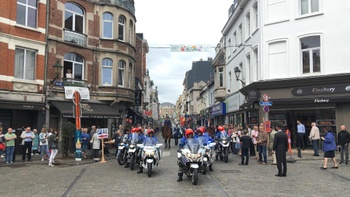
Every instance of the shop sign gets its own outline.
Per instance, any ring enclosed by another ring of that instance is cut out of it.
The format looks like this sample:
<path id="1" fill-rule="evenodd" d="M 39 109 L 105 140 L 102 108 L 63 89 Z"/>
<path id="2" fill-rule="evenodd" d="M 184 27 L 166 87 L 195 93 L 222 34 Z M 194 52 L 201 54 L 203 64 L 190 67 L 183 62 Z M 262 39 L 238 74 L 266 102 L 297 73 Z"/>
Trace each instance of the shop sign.
<path id="1" fill-rule="evenodd" d="M 350 84 L 337 84 L 335 85 L 329 85 L 321 86 L 309 87 L 293 88 L 292 90 L 292 94 L 295 96 L 315 95 L 333 94 L 346 93 L 350 93 Z"/>
<path id="2" fill-rule="evenodd" d="M 64 87 L 65 91 L 65 99 L 73 99 L 73 95 L 75 91 L 78 91 L 80 93 L 81 99 L 89 100 L 90 98 L 89 89 L 84 87 L 76 87 L 70 86 L 66 86 Z"/>
<path id="3" fill-rule="evenodd" d="M 328 103 L 331 101 L 328 99 L 314 99 L 314 103 Z"/>
<path id="4" fill-rule="evenodd" d="M 236 111 L 240 111 L 239 110 L 240 105 L 243 103 L 244 96 L 240 93 L 236 94 L 235 94 L 227 98 L 225 102 L 226 102 L 226 111 L 227 113 Z"/>
<path id="5" fill-rule="evenodd" d="M 222 102 L 222 103 L 217 104 L 213 106 L 212 107 L 212 116 L 225 115 L 226 115 L 226 104 Z"/>

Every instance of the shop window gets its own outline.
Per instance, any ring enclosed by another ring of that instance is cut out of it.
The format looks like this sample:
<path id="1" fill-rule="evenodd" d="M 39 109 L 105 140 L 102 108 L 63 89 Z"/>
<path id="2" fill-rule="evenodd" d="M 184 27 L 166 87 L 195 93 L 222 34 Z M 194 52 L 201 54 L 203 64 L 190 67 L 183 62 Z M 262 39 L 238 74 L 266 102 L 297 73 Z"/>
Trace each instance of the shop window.
<path id="1" fill-rule="evenodd" d="M 29 27 L 36 28 L 37 24 L 37 0 L 17 0 L 17 10 L 16 23 L 22 25 Z"/>
<path id="2" fill-rule="evenodd" d="M 321 70 L 320 65 L 321 67 L 320 48 L 320 36 L 312 36 L 308 37 L 300 38 L 301 48 L 302 66 L 303 74 L 320 72 Z"/>

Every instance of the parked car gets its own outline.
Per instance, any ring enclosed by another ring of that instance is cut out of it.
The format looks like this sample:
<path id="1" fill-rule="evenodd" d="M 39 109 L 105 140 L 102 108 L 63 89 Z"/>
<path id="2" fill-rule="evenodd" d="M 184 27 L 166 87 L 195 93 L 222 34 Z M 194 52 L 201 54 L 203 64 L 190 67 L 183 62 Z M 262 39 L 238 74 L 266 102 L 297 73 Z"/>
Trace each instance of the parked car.
<path id="1" fill-rule="evenodd" d="M 183 136 L 183 131 L 181 127 L 179 127 L 180 132 L 179 133 L 178 138 L 182 138 Z M 172 129 L 172 138 L 175 138 L 175 130 L 176 126 L 173 126 Z"/>

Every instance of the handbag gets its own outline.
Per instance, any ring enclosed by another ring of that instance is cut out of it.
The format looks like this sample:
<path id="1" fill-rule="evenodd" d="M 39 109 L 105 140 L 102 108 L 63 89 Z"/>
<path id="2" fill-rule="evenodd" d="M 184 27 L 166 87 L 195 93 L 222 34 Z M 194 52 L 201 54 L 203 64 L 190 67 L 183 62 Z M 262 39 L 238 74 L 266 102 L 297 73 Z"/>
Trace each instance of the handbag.
<path id="1" fill-rule="evenodd" d="M 42 139 L 41 142 L 42 143 L 46 143 L 46 139 Z"/>
<path id="2" fill-rule="evenodd" d="M 6 148 L 6 147 L 5 143 L 1 142 L 3 143 L 0 143 L 0 151 L 4 151 Z"/>

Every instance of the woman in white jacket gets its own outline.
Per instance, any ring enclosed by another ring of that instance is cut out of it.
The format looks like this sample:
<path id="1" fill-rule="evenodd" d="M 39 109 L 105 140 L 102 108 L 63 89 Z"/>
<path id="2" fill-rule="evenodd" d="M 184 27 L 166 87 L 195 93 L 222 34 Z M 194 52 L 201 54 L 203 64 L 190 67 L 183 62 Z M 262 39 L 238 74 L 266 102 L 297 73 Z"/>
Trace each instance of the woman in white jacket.
<path id="1" fill-rule="evenodd" d="M 100 138 L 99 140 L 96 132 L 95 132 L 92 137 L 91 141 L 90 141 L 92 144 L 92 150 L 93 148 L 92 152 L 93 160 L 96 162 L 100 160 L 98 157 L 98 155 L 100 148 Z"/>

